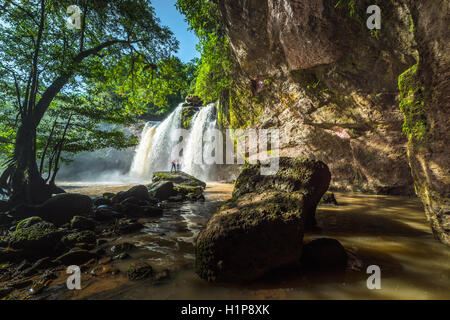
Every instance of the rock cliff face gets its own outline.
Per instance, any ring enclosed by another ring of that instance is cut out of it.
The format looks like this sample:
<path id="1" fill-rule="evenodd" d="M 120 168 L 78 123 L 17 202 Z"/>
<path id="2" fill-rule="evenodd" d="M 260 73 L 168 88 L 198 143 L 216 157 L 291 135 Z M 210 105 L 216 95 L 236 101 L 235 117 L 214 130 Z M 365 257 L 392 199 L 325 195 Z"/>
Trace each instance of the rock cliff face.
<path id="1" fill-rule="evenodd" d="M 441 241 L 449 244 L 449 149 L 448 145 L 449 99 L 448 1 L 440 0 L 418 1 L 373 0 L 368 1 L 340 0 L 217 0 L 236 66 L 237 81 L 251 93 L 245 108 L 254 110 L 258 117 L 255 126 L 263 128 L 279 128 L 280 132 L 282 156 L 308 156 L 327 163 L 332 173 L 332 187 L 345 190 L 360 190 L 388 194 L 413 194 L 414 188 L 423 201 L 434 231 Z M 382 21 L 381 30 L 369 30 L 365 24 L 369 16 L 366 11 L 371 4 L 377 4 L 381 9 Z M 229 114 L 239 113 L 239 106 L 224 106 Z"/>

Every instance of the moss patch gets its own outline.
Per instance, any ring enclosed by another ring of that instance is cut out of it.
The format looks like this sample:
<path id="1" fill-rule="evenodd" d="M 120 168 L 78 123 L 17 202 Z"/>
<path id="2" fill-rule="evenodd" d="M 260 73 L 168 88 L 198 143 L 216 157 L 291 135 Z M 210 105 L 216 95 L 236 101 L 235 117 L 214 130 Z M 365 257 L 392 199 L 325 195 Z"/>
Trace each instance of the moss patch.
<path id="1" fill-rule="evenodd" d="M 23 228 L 27 228 L 35 224 L 43 221 L 40 217 L 36 216 L 34 216 L 20 221 L 17 225 L 16 227 L 16 231 L 17 231 Z"/>
<path id="2" fill-rule="evenodd" d="M 194 116 L 198 110 L 197 108 L 188 107 L 184 107 L 182 110 L 181 121 L 182 128 L 187 130 L 191 127 L 191 123 Z"/>
<path id="3" fill-rule="evenodd" d="M 400 109 L 404 115 L 405 119 L 403 126 L 403 131 L 411 141 L 415 142 L 423 142 L 425 139 L 427 128 L 426 115 L 424 107 L 424 88 L 420 83 L 417 73 L 419 64 L 415 64 L 399 76 L 398 83 L 400 94 L 400 101 L 399 105 Z"/>
<path id="4" fill-rule="evenodd" d="M 204 188 L 206 187 L 206 183 L 194 177 L 183 172 L 172 173 L 170 172 L 154 172 L 153 174 L 152 181 L 154 182 L 165 181 L 169 181 L 176 184 L 187 186 L 198 186 Z"/>

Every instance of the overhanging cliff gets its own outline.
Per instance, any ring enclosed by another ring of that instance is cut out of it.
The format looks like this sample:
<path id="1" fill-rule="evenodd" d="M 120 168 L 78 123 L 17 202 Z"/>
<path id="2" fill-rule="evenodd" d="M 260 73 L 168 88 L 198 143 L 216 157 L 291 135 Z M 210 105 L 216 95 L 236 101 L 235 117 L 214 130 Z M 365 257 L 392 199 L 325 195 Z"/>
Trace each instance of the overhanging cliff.
<path id="1" fill-rule="evenodd" d="M 328 164 L 332 173 L 332 187 L 344 190 L 360 190 L 386 194 L 410 194 L 416 191 L 423 201 L 434 231 L 441 241 L 449 243 L 449 165 L 448 108 L 449 76 L 448 1 L 431 0 L 424 2 L 420 1 L 286 0 L 218 0 L 222 22 L 229 38 L 236 71 L 236 81 L 245 97 L 233 105 L 223 102 L 231 126 L 253 124 L 257 127 L 281 129 L 281 156 L 306 156 L 321 160 Z M 367 15 L 366 8 L 375 3 L 382 9 L 382 30 L 369 30 L 366 25 Z"/>

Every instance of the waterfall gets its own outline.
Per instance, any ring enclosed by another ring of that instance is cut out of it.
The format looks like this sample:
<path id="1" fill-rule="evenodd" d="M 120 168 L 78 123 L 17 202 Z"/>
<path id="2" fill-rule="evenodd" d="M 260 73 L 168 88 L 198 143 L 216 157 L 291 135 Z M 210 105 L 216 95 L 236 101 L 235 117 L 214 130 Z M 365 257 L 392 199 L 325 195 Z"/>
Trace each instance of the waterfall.
<path id="1" fill-rule="evenodd" d="M 153 137 L 155 133 L 157 127 L 158 126 L 154 124 L 149 122 L 145 124 L 145 125 L 141 135 L 140 142 L 136 150 L 136 154 L 131 165 L 130 174 L 135 177 L 147 176 L 149 167 L 145 165 L 146 162 L 151 149 Z"/>
<path id="2" fill-rule="evenodd" d="M 203 148 L 207 142 L 203 141 L 203 134 L 205 130 L 215 128 L 217 124 L 215 104 L 210 104 L 202 108 L 192 117 L 190 130 L 186 132 L 180 131 L 182 112 L 183 108 L 181 103 L 164 121 L 159 124 L 152 122 L 147 123 L 144 128 L 141 135 L 140 142 L 136 149 L 134 159 L 130 171 L 130 177 L 149 180 L 155 171 L 170 171 L 172 158 L 180 158 L 181 170 L 198 178 L 207 181 L 212 166 L 204 164 L 202 160 Z M 179 139 L 182 135 L 183 139 Z"/>
<path id="3" fill-rule="evenodd" d="M 205 147 L 205 143 L 203 140 L 203 133 L 208 129 L 216 128 L 216 119 L 215 104 L 210 104 L 199 111 L 192 120 L 191 130 L 186 143 L 182 159 L 182 170 L 187 173 L 204 180 L 208 180 L 210 170 L 211 166 L 204 163 L 203 158 L 203 148 Z"/>

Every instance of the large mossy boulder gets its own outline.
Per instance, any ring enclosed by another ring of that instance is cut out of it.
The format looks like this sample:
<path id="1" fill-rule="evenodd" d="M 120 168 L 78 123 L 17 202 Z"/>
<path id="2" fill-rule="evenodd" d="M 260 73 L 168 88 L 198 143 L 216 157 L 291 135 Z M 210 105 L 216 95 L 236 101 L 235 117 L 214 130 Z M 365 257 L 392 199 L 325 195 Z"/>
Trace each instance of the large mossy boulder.
<path id="1" fill-rule="evenodd" d="M 211 218 L 206 227 L 199 235 L 196 244 L 196 261 L 195 266 L 196 272 L 200 277 L 209 281 L 242 283 L 255 280 L 272 270 L 291 265 L 298 265 L 302 252 L 302 245 L 304 228 L 307 222 L 313 219 L 316 206 L 327 189 L 330 181 L 330 172 L 323 162 L 304 159 L 281 158 L 279 171 L 274 176 L 260 176 L 260 165 L 247 165 L 241 173 L 236 183 L 232 199 L 222 206 L 218 212 Z"/>
<path id="2" fill-rule="evenodd" d="M 292 194 L 274 191 L 270 191 L 258 194 L 246 194 L 238 199 L 233 199 L 224 205 L 209 221 L 206 228 L 199 235 L 196 245 L 196 272 L 200 277 L 209 281 L 226 282 L 245 282 L 257 279 L 269 271 L 299 261 L 302 251 L 302 245 L 304 222 L 302 210 L 304 202 L 304 195 L 297 193 Z"/>
<path id="3" fill-rule="evenodd" d="M 52 255 L 54 253 L 57 244 L 64 234 L 61 230 L 57 228 L 51 223 L 44 221 L 39 217 L 32 217 L 27 219 L 20 221 L 17 226 L 10 239 L 10 247 L 19 250 L 23 250 L 25 256 L 30 257 L 39 257 Z"/>
<path id="4" fill-rule="evenodd" d="M 315 210 L 324 193 L 328 190 L 331 178 L 331 174 L 327 165 L 323 162 L 304 158 L 295 158 L 281 157 L 279 160 L 279 169 L 275 175 L 261 175 L 261 170 L 260 165 L 246 165 L 236 181 L 232 196 L 236 198 L 248 193 L 255 193 L 264 192 L 268 190 L 275 190 L 285 192 L 298 192 L 305 195 L 306 225 L 309 227 L 315 225 Z"/>
<path id="5" fill-rule="evenodd" d="M 180 171 L 178 172 L 154 172 L 153 175 L 152 180 L 153 182 L 168 181 L 172 182 L 174 184 L 178 185 L 191 186 L 195 187 L 195 186 L 204 188 L 206 187 L 206 183 L 186 173 Z"/>

